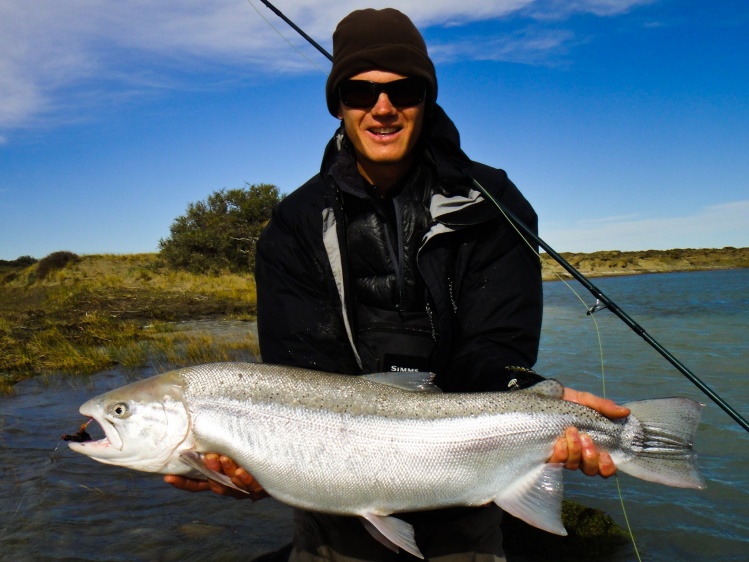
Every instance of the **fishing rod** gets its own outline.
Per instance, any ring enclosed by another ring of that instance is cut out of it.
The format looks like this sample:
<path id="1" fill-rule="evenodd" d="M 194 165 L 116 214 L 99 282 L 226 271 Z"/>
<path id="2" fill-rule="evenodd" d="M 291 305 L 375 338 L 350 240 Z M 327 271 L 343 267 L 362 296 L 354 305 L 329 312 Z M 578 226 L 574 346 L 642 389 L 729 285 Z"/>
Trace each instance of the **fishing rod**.
<path id="1" fill-rule="evenodd" d="M 288 18 L 279 10 L 269 2 L 266 0 L 259 0 L 297 32 L 321 53 L 325 56 L 332 62 L 332 56 L 322 47 L 308 35 L 292 21 Z"/>
<path id="2" fill-rule="evenodd" d="M 542 248 L 561 266 L 590 292 L 597 300 L 596 305 L 588 309 L 589 315 L 603 309 L 608 309 L 624 322 L 631 329 L 643 339 L 721 408 L 749 433 L 749 422 L 690 370 L 675 357 L 656 340 L 650 334 L 598 288 L 584 275 L 568 262 L 509 210 L 496 199 L 480 184 L 475 179 L 471 178 L 475 187 L 490 201 L 497 207 L 500 211 L 516 228 Z"/>
<path id="3" fill-rule="evenodd" d="M 613 313 L 668 361 L 717 405 L 722 409 L 744 429 L 749 433 L 749 422 L 690 370 L 649 334 L 644 329 L 598 288 L 585 276 L 567 261 L 525 224 L 486 190 L 478 181 L 471 177 L 472 183 L 482 194 L 485 198 L 495 205 L 511 224 L 544 250 L 563 268 L 588 290 L 597 300 L 596 304 L 588 309 L 588 314 L 592 314 L 605 308 Z M 318 44 L 267 0 L 260 1 L 274 12 L 332 62 L 334 57 Z"/>

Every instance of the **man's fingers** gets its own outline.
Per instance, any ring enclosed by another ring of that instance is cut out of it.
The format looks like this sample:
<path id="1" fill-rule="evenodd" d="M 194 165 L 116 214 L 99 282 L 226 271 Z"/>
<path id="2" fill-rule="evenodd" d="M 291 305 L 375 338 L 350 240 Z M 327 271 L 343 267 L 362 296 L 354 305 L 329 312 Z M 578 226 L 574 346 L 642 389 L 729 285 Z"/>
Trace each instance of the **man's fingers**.
<path id="1" fill-rule="evenodd" d="M 596 476 L 599 472 L 599 456 L 596 448 L 590 436 L 584 433 L 580 434 L 581 452 L 581 469 L 583 473 L 589 476 Z"/>
<path id="2" fill-rule="evenodd" d="M 601 414 L 611 419 L 624 418 L 630 414 L 630 410 L 624 406 L 620 405 L 609 399 L 604 399 L 602 402 L 598 403 L 598 407 L 593 407 Z"/>
<path id="3" fill-rule="evenodd" d="M 212 453 L 208 453 L 203 458 L 204 465 L 211 470 L 221 473 L 223 473 L 223 468 L 220 459 L 219 455 Z"/>
<path id="4" fill-rule="evenodd" d="M 600 475 L 606 479 L 616 473 L 616 467 L 610 455 L 605 451 L 599 451 L 589 434 L 579 432 L 577 428 L 571 427 L 566 430 L 564 435 L 555 442 L 551 457 L 547 462 L 554 463 L 563 463 L 566 468 L 572 470 L 580 469 L 585 474 L 589 476 Z"/>
<path id="5" fill-rule="evenodd" d="M 209 490 L 219 495 L 233 497 L 239 499 L 250 499 L 256 501 L 269 496 L 262 487 L 248 472 L 241 468 L 229 457 L 208 452 L 203 458 L 204 465 L 210 470 L 228 476 L 238 489 L 230 487 L 211 479 L 207 480 L 198 480 L 175 475 L 166 475 L 163 480 L 178 489 L 193 492 L 199 492 Z"/>
<path id="6" fill-rule="evenodd" d="M 582 455 L 582 445 L 580 435 L 577 428 L 571 427 L 566 430 L 565 435 L 567 443 L 568 456 L 564 466 L 571 470 L 577 470 L 580 466 Z"/>
<path id="7" fill-rule="evenodd" d="M 238 467 L 233 471 L 232 481 L 239 487 L 249 492 L 250 497 L 254 502 L 264 498 L 269 497 L 269 495 L 259 483 L 245 469 Z"/>
<path id="8" fill-rule="evenodd" d="M 616 473 L 616 467 L 610 455 L 604 451 L 599 452 L 599 473 L 603 478 L 608 478 Z"/>
<path id="9" fill-rule="evenodd" d="M 554 448 L 551 456 L 547 462 L 552 463 L 565 463 L 568 457 L 567 444 L 566 436 L 561 436 L 555 443 Z"/>
<path id="10" fill-rule="evenodd" d="M 208 481 L 191 479 L 175 475 L 166 475 L 163 480 L 169 484 L 178 489 L 190 492 L 202 492 L 210 489 Z"/>
<path id="11" fill-rule="evenodd" d="M 564 399 L 570 401 L 586 406 L 595 410 L 607 417 L 613 419 L 623 418 L 630 414 L 629 409 L 616 403 L 612 400 L 600 397 L 588 392 L 580 391 L 565 387 L 564 395 Z"/>
<path id="12" fill-rule="evenodd" d="M 221 468 L 222 472 L 227 475 L 232 476 L 236 471 L 239 467 L 232 459 L 226 456 L 222 455 L 218 458 Z"/>

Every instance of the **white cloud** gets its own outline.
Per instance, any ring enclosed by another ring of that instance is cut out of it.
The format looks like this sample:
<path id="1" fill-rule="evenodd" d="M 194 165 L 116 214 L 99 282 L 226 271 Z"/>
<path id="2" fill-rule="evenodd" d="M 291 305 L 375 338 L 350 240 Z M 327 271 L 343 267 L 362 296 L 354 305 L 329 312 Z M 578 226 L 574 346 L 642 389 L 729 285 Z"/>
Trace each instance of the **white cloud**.
<path id="1" fill-rule="evenodd" d="M 555 229 L 541 233 L 541 237 L 557 251 L 588 252 L 603 250 L 617 250 L 626 251 L 651 249 L 698 248 L 708 247 L 717 248 L 728 246 L 749 247 L 749 199 L 712 206 L 708 206 L 693 215 L 652 219 L 639 219 L 631 216 L 579 221 L 570 228 Z"/>
<path id="2" fill-rule="evenodd" d="M 466 37 L 448 44 L 430 45 L 430 56 L 437 62 L 449 62 L 461 60 L 479 60 L 513 62 L 532 64 L 544 64 L 549 57 L 549 53 L 558 53 L 566 49 L 566 45 L 574 38 L 572 32 L 564 30 L 545 30 L 525 29 L 521 31 L 497 37 L 488 38 Z"/>
<path id="3" fill-rule="evenodd" d="M 558 19 L 566 17 L 574 13 L 588 13 L 599 16 L 610 16 L 626 12 L 635 6 L 652 3 L 654 0 L 540 0 L 532 3 L 528 11 L 535 17 L 542 19 Z"/>
<path id="4" fill-rule="evenodd" d="M 232 67 L 242 73 L 313 71 L 312 66 L 288 48 L 245 0 L 159 0 L 123 0 L 115 3 L 110 0 L 4 0 L 0 5 L 0 127 L 22 127 L 31 125 L 35 118 L 60 116 L 61 108 L 75 103 L 69 91 L 96 81 L 112 81 L 128 89 L 147 88 L 144 76 L 154 79 L 150 68 L 208 69 Z M 497 18 L 520 12 L 536 17 L 575 12 L 588 12 L 601 15 L 619 13 L 649 0 L 577 0 L 572 4 L 550 0 L 505 0 L 488 2 L 484 0 L 404 0 L 397 5 L 420 26 L 446 26 Z M 354 8 L 392 6 L 392 0 L 365 1 L 361 0 L 287 0 L 281 7 L 285 14 L 323 45 L 329 46 L 332 32 L 337 22 Z M 464 43 L 436 46 L 437 51 L 452 57 L 476 57 L 503 60 L 515 56 L 532 63 L 539 53 L 557 47 L 567 39 L 564 35 L 541 35 L 530 33 L 495 41 L 488 55 L 479 55 Z M 258 0 L 251 1 L 294 44 L 311 48 Z"/>

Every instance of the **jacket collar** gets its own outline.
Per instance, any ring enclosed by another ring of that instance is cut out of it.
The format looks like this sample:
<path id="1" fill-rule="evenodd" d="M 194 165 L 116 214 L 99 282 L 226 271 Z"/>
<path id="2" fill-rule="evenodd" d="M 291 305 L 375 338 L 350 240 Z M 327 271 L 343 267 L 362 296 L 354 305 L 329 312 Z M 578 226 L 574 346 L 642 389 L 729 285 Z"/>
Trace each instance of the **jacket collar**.
<path id="1" fill-rule="evenodd" d="M 437 192 L 433 198 L 431 208 L 433 218 L 453 229 L 483 222 L 495 216 L 496 212 L 471 185 L 470 173 L 473 163 L 461 149 L 459 132 L 453 122 L 439 105 L 435 104 L 425 122 L 421 138 L 415 150 L 420 150 L 425 160 L 435 171 L 437 181 L 435 185 Z M 366 197 L 366 189 L 357 168 L 352 147 L 342 124 L 326 147 L 321 166 L 321 175 L 332 179 L 334 184 L 342 191 L 360 197 Z"/>
<path id="2" fill-rule="evenodd" d="M 468 177 L 472 163 L 460 147 L 460 138 L 459 133 L 453 122 L 439 105 L 435 104 L 425 120 L 421 138 L 417 147 L 434 166 L 441 185 L 445 186 L 470 185 Z M 337 178 L 351 181 L 358 174 L 350 141 L 346 138 L 344 126 L 341 125 L 326 147 L 321 166 L 321 175 L 325 176 L 332 175 Z M 343 181 L 355 185 L 359 182 Z"/>

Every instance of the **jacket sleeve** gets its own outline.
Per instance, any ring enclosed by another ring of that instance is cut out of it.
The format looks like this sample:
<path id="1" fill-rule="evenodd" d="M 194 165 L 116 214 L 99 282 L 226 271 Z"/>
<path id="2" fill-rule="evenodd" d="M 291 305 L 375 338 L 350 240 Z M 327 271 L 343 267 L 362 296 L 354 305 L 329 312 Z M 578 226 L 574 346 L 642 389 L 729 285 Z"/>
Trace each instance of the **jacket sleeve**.
<path id="1" fill-rule="evenodd" d="M 255 273 L 257 287 L 259 343 L 263 362 L 296 366 L 330 372 L 358 373 L 358 367 L 348 342 L 342 318 L 340 301 L 322 243 L 322 212 L 295 192 L 283 200 L 275 209 L 258 242 Z"/>
<path id="2" fill-rule="evenodd" d="M 444 383 L 445 390 L 511 390 L 532 385 L 544 378 L 531 371 L 537 357 L 541 326 L 543 305 L 540 262 L 535 245 L 526 243 L 504 217 L 498 217 L 464 232 L 455 253 L 455 271 L 461 274 L 454 279 L 455 319 L 453 326 L 453 347 Z M 500 178 L 498 194 L 501 200 L 532 229 L 537 230 L 537 218 L 535 212 L 504 173 L 498 170 L 491 171 Z M 480 177 L 476 176 L 483 185 L 490 187 Z M 494 177 L 495 190 L 498 182 Z"/>

